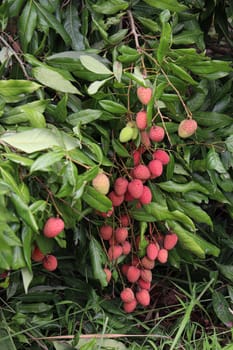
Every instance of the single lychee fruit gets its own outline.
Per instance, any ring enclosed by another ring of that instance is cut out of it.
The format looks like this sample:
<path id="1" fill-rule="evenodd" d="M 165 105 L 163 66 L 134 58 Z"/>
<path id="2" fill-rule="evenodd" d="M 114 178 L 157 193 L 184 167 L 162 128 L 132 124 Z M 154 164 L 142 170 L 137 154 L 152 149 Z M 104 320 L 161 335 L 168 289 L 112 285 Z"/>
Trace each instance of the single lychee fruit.
<path id="1" fill-rule="evenodd" d="M 149 138 L 149 133 L 145 130 L 144 130 L 140 132 L 140 136 L 142 145 L 144 145 L 147 150 L 151 145 L 150 136 Z"/>
<path id="2" fill-rule="evenodd" d="M 137 304 L 137 300 L 135 299 L 132 301 L 127 303 L 123 303 L 123 308 L 126 313 L 130 313 L 134 311 L 136 308 Z"/>
<path id="3" fill-rule="evenodd" d="M 150 303 L 150 295 L 148 290 L 146 289 L 141 289 L 140 291 L 136 292 L 136 299 L 140 305 L 141 304 L 143 306 L 148 306 Z"/>
<path id="4" fill-rule="evenodd" d="M 122 243 L 127 239 L 128 235 L 128 230 L 124 227 L 118 227 L 117 229 L 116 227 L 115 234 L 115 238 L 117 243 Z"/>
<path id="5" fill-rule="evenodd" d="M 148 167 L 151 173 L 153 179 L 154 178 L 161 176 L 163 171 L 163 166 L 162 161 L 154 159 L 156 160 L 152 160 L 148 163 Z"/>
<path id="6" fill-rule="evenodd" d="M 143 182 L 139 179 L 133 179 L 133 180 L 129 182 L 127 190 L 134 199 L 138 199 L 142 196 L 143 192 Z"/>
<path id="7" fill-rule="evenodd" d="M 147 125 L 147 115 L 146 111 L 141 111 L 136 114 L 136 125 L 139 130 L 143 130 L 146 129 Z"/>
<path id="8" fill-rule="evenodd" d="M 124 276 L 127 276 L 127 272 L 129 268 L 131 265 L 129 264 L 122 264 L 121 267 L 121 271 Z"/>
<path id="9" fill-rule="evenodd" d="M 108 240 L 112 237 L 113 231 L 113 230 L 112 226 L 108 225 L 104 225 L 100 227 L 100 236 L 103 238 L 101 239 Z"/>
<path id="10" fill-rule="evenodd" d="M 140 164 L 141 159 L 141 155 L 140 151 L 136 150 L 134 150 L 133 153 L 133 162 L 134 166 L 138 166 L 136 165 Z"/>
<path id="11" fill-rule="evenodd" d="M 168 259 L 168 250 L 163 248 L 161 249 L 160 249 L 158 253 L 157 260 L 161 263 L 166 263 Z"/>
<path id="12" fill-rule="evenodd" d="M 153 159 L 160 160 L 163 165 L 167 165 L 169 163 L 170 159 L 170 158 L 169 154 L 165 151 L 161 149 L 156 150 L 153 154 Z"/>
<path id="13" fill-rule="evenodd" d="M 61 233 L 64 229 L 64 222 L 61 218 L 55 217 L 50 217 L 46 222 L 43 229 L 44 236 L 49 237 L 47 238 L 52 238 L 56 236 Z"/>
<path id="14" fill-rule="evenodd" d="M 99 173 L 92 181 L 92 186 L 100 193 L 106 195 L 109 191 L 110 185 L 110 183 L 109 179 L 107 175 L 103 173 Z"/>
<path id="15" fill-rule="evenodd" d="M 125 126 L 120 132 L 119 136 L 119 140 L 122 144 L 123 143 L 127 142 L 131 140 L 133 136 L 133 128 L 130 126 Z"/>
<path id="16" fill-rule="evenodd" d="M 131 249 L 131 244 L 130 242 L 126 240 L 126 242 L 125 240 L 122 244 L 122 254 L 124 255 L 128 255 L 130 253 Z"/>
<path id="17" fill-rule="evenodd" d="M 109 247 L 108 252 L 108 257 L 110 261 L 112 261 L 118 259 L 122 254 L 122 247 L 119 245 L 113 245 Z"/>
<path id="18" fill-rule="evenodd" d="M 130 217 L 126 214 L 122 214 L 122 216 L 121 214 L 119 218 L 120 224 L 121 226 L 126 227 L 130 225 Z"/>
<path id="19" fill-rule="evenodd" d="M 146 205 L 144 204 L 148 204 L 151 203 L 152 199 L 152 193 L 149 187 L 145 185 L 143 187 L 143 192 L 140 198 L 139 199 L 140 203 Z"/>
<path id="20" fill-rule="evenodd" d="M 124 302 L 128 303 L 134 300 L 135 300 L 135 296 L 133 291 L 132 289 L 127 287 L 128 288 L 125 288 L 121 291 L 120 296 L 121 300 Z"/>
<path id="21" fill-rule="evenodd" d="M 177 243 L 178 239 L 178 238 L 177 234 L 173 233 L 170 233 L 166 235 L 164 239 L 164 243 L 163 244 L 165 249 L 170 250 L 174 248 Z"/>
<path id="22" fill-rule="evenodd" d="M 50 271 L 54 271 L 57 267 L 58 264 L 57 259 L 54 255 L 46 255 L 43 260 L 43 266 L 46 270 Z"/>
<path id="23" fill-rule="evenodd" d="M 187 138 L 193 135 L 195 132 L 198 126 L 196 121 L 193 119 L 187 119 L 182 121 L 181 121 L 178 128 L 178 135 L 182 138 Z"/>
<path id="24" fill-rule="evenodd" d="M 137 255 L 133 255 L 131 262 L 131 265 L 134 266 L 138 266 L 140 262 L 140 260 L 138 256 Z"/>
<path id="25" fill-rule="evenodd" d="M 140 273 L 140 277 L 145 281 L 147 282 L 151 282 L 152 280 L 152 273 L 150 269 L 142 269 Z"/>
<path id="26" fill-rule="evenodd" d="M 127 189 L 128 184 L 128 180 L 126 178 L 120 177 L 116 179 L 114 183 L 114 190 L 117 196 L 121 196 L 124 195 Z"/>
<path id="27" fill-rule="evenodd" d="M 152 260 L 150 259 L 146 256 L 144 256 L 141 260 L 141 262 L 142 266 L 146 269 L 150 269 L 152 270 L 154 268 L 155 264 L 155 260 Z"/>
<path id="28" fill-rule="evenodd" d="M 124 199 L 124 195 L 122 195 L 118 196 L 114 191 L 111 191 L 108 195 L 108 196 L 112 203 L 113 207 L 115 207 L 119 206 L 123 203 Z"/>
<path id="29" fill-rule="evenodd" d="M 146 249 L 146 251 L 147 257 L 151 260 L 155 260 L 157 258 L 159 250 L 156 244 L 154 243 L 149 243 Z"/>
<path id="30" fill-rule="evenodd" d="M 32 260 L 36 262 L 40 262 L 44 259 L 45 255 L 43 254 L 39 248 L 40 247 L 35 246 L 35 248 L 33 250 L 31 257 Z"/>
<path id="31" fill-rule="evenodd" d="M 112 275 L 111 271 L 109 270 L 111 269 L 105 268 L 103 269 L 106 275 L 107 284 L 108 283 L 109 283 L 111 279 Z"/>
<path id="32" fill-rule="evenodd" d="M 129 282 L 133 283 L 137 281 L 139 279 L 140 275 L 140 269 L 135 266 L 130 266 L 128 269 L 127 274 L 128 275 L 126 275 Z"/>
<path id="33" fill-rule="evenodd" d="M 150 129 L 149 132 L 149 137 L 152 141 L 156 142 L 160 142 L 164 139 L 165 133 L 164 129 L 162 127 L 153 125 Z"/>
<path id="34" fill-rule="evenodd" d="M 142 289 L 150 290 L 151 286 L 151 282 L 147 282 L 145 281 L 141 278 L 139 278 L 139 280 L 137 282 L 138 286 Z"/>
<path id="35" fill-rule="evenodd" d="M 147 105 L 150 101 L 152 97 L 152 89 L 149 87 L 143 87 L 141 86 L 137 88 L 137 96 L 139 100 L 142 104 Z"/>
<path id="36" fill-rule="evenodd" d="M 148 180 L 150 178 L 151 174 L 147 166 L 143 164 L 141 164 L 137 165 L 137 166 L 133 168 L 133 177 L 137 179 L 139 179 L 143 181 Z"/>

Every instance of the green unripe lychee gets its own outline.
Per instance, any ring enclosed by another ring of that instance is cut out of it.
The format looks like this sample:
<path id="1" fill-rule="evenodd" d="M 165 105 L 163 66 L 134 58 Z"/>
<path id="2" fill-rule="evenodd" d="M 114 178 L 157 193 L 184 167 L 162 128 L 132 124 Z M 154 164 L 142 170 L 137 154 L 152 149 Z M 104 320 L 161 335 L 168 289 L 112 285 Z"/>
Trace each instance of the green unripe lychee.
<path id="1" fill-rule="evenodd" d="M 131 140 L 133 136 L 133 128 L 129 126 L 127 126 L 123 128 L 120 133 L 119 137 L 119 141 L 123 143 L 127 142 Z"/>

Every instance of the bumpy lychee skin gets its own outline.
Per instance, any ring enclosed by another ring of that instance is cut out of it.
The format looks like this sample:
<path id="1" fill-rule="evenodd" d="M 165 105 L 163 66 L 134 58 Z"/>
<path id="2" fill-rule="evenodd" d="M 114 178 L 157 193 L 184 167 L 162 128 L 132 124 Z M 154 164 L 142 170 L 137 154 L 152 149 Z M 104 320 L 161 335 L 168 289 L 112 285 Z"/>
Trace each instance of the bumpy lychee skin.
<path id="1" fill-rule="evenodd" d="M 127 191 L 124 196 L 124 200 L 127 202 L 131 202 L 135 200 L 135 199 L 129 192 L 127 188 Z"/>
<path id="2" fill-rule="evenodd" d="M 57 258 L 53 255 L 46 255 L 43 260 L 43 266 L 46 270 L 51 271 L 57 270 L 56 269 L 58 265 Z"/>
<path id="3" fill-rule="evenodd" d="M 44 260 L 43 259 L 45 258 L 45 256 L 41 251 L 39 248 L 40 247 L 35 246 L 35 247 L 32 252 L 31 259 L 36 262 L 40 262 Z"/>
<path id="4" fill-rule="evenodd" d="M 127 190 L 131 196 L 135 199 L 139 199 L 142 196 L 143 192 L 143 182 L 139 179 L 133 179 L 133 180 L 129 182 Z"/>
<path id="5" fill-rule="evenodd" d="M 146 111 L 141 111 L 136 114 L 136 125 L 139 130 L 143 130 L 147 128 L 147 115 Z"/>
<path id="6" fill-rule="evenodd" d="M 122 254 L 124 255 L 128 255 L 131 251 L 131 243 L 129 241 L 125 240 L 122 244 Z"/>
<path id="7" fill-rule="evenodd" d="M 134 300 L 135 300 L 135 296 L 133 291 L 132 289 L 127 287 L 128 288 L 125 288 L 121 291 L 120 296 L 121 300 L 126 303 L 128 303 Z"/>
<path id="8" fill-rule="evenodd" d="M 127 276 L 127 272 L 129 268 L 131 265 L 129 264 L 122 264 L 121 267 L 121 271 L 124 276 Z"/>
<path id="9" fill-rule="evenodd" d="M 132 156 L 133 154 L 133 160 L 134 166 L 138 166 L 136 165 L 140 164 L 141 158 L 141 154 L 139 150 L 134 150 Z"/>
<path id="10" fill-rule="evenodd" d="M 108 252 L 108 257 L 110 261 L 112 261 L 118 259 L 122 254 L 122 247 L 119 245 L 113 245 L 109 247 Z"/>
<path id="11" fill-rule="evenodd" d="M 156 126 L 154 125 L 150 128 L 149 133 L 149 137 L 152 141 L 156 142 L 160 142 L 164 139 L 165 133 L 164 129 L 160 126 Z"/>
<path id="12" fill-rule="evenodd" d="M 145 185 L 143 187 L 143 191 L 142 195 L 139 199 L 140 203 L 144 205 L 151 203 L 152 199 L 152 193 L 149 187 Z"/>
<path id="13" fill-rule="evenodd" d="M 119 140 L 122 144 L 123 143 L 130 141 L 132 139 L 133 135 L 134 132 L 132 127 L 130 126 L 125 126 L 120 132 L 119 136 Z"/>
<path id="14" fill-rule="evenodd" d="M 157 258 L 159 250 L 156 244 L 154 243 L 149 243 L 146 249 L 146 251 L 147 257 L 151 260 L 155 260 Z"/>
<path id="15" fill-rule="evenodd" d="M 137 88 L 137 96 L 139 100 L 142 104 L 147 105 L 150 101 L 152 97 L 152 89 L 149 87 L 143 87 L 141 86 Z"/>
<path id="16" fill-rule="evenodd" d="M 126 275 L 129 282 L 133 283 L 137 281 L 139 279 L 140 275 L 140 269 L 135 266 L 130 266 L 127 271 L 127 275 Z"/>
<path id="17" fill-rule="evenodd" d="M 129 215 L 126 214 L 122 214 L 119 218 L 120 224 L 121 226 L 126 227 L 130 225 L 130 219 Z"/>
<path id="18" fill-rule="evenodd" d="M 124 227 L 118 227 L 117 229 L 116 227 L 115 234 L 115 239 L 117 243 L 123 243 L 128 237 L 128 230 Z"/>
<path id="19" fill-rule="evenodd" d="M 141 164 L 137 165 L 137 166 L 133 168 L 133 177 L 137 179 L 139 179 L 143 181 L 145 181 L 149 179 L 151 175 L 151 174 L 147 166 L 143 164 Z"/>
<path id="20" fill-rule="evenodd" d="M 64 222 L 61 218 L 55 217 L 50 217 L 46 222 L 43 229 L 44 236 L 51 238 L 55 237 L 59 234 L 64 230 Z"/>
<path id="21" fill-rule="evenodd" d="M 146 149 L 150 148 L 151 144 L 150 138 L 148 132 L 146 130 L 142 130 L 140 133 L 141 142 L 143 146 L 145 146 Z"/>
<path id="22" fill-rule="evenodd" d="M 118 196 L 114 191 L 111 191 L 108 195 L 109 198 L 112 202 L 113 207 L 117 207 L 119 206 L 123 203 L 124 199 L 124 195 L 122 195 Z"/>
<path id="23" fill-rule="evenodd" d="M 132 301 L 127 303 L 123 303 L 123 308 L 126 313 L 130 313 L 134 311 L 136 309 L 137 305 L 137 300 L 135 299 Z"/>
<path id="24" fill-rule="evenodd" d="M 152 260 L 150 259 L 146 256 L 144 256 L 141 260 L 141 262 L 142 266 L 146 269 L 148 269 L 152 270 L 154 268 L 155 264 L 155 260 Z"/>
<path id="25" fill-rule="evenodd" d="M 112 275 L 111 271 L 109 270 L 111 269 L 105 268 L 103 269 L 106 275 L 107 284 L 108 283 L 109 283 L 111 279 Z"/>
<path id="26" fill-rule="evenodd" d="M 165 151 L 161 149 L 156 150 L 153 154 L 153 159 L 160 160 L 163 165 L 167 165 L 169 163 L 170 159 L 170 158 L 169 154 Z"/>
<path id="27" fill-rule="evenodd" d="M 148 282 L 151 282 L 152 280 L 152 274 L 151 270 L 147 269 L 142 269 L 140 273 L 140 279 L 141 277 L 144 281 Z"/>
<path id="28" fill-rule="evenodd" d="M 136 299 L 140 305 L 141 304 L 143 306 L 148 306 L 150 303 L 150 296 L 149 291 L 145 289 L 142 289 L 136 293 Z"/>
<path id="29" fill-rule="evenodd" d="M 160 160 L 158 160 L 154 159 L 156 160 L 152 160 L 148 163 L 148 167 L 151 173 L 153 179 L 154 178 L 161 176 L 163 171 L 163 165 Z"/>
<path id="30" fill-rule="evenodd" d="M 110 185 L 110 183 L 109 179 L 107 175 L 103 173 L 99 173 L 92 181 L 92 186 L 100 193 L 106 195 L 109 191 Z"/>
<path id="31" fill-rule="evenodd" d="M 100 236 L 103 238 L 101 239 L 108 240 L 112 237 L 113 231 L 113 230 L 112 226 L 108 225 L 104 225 L 100 227 Z"/>
<path id="32" fill-rule="evenodd" d="M 151 286 L 151 282 L 147 282 L 145 281 L 141 278 L 139 278 L 139 280 L 137 282 L 138 286 L 142 289 L 150 290 Z"/>
<path id="33" fill-rule="evenodd" d="M 170 233 L 166 235 L 164 239 L 164 243 L 163 244 L 165 249 L 169 250 L 173 249 L 176 245 L 178 240 L 178 236 L 174 233 Z"/>
<path id="34" fill-rule="evenodd" d="M 126 178 L 120 177 L 116 179 L 114 183 L 114 190 L 116 194 L 116 195 L 120 196 L 124 195 L 127 189 L 128 184 L 128 180 Z"/>
<path id="35" fill-rule="evenodd" d="M 183 138 L 187 138 L 193 135 L 195 132 L 198 126 L 197 122 L 193 119 L 188 119 L 181 121 L 178 128 L 178 133 L 179 137 Z"/>
<path id="36" fill-rule="evenodd" d="M 161 249 L 160 249 L 158 253 L 157 260 L 161 263 L 166 263 L 168 259 L 168 250 L 163 248 Z"/>

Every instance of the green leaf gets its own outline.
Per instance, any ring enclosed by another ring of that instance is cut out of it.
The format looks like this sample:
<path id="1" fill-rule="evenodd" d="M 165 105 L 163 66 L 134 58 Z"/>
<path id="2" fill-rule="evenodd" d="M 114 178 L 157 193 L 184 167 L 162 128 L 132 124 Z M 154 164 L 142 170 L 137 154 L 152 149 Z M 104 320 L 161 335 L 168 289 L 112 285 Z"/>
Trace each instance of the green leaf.
<path id="1" fill-rule="evenodd" d="M 217 266 L 222 275 L 226 277 L 228 279 L 233 282 L 233 266 L 231 265 L 220 264 L 216 263 Z"/>
<path id="2" fill-rule="evenodd" d="M 153 7 L 166 10 L 177 12 L 179 12 L 183 11 L 187 9 L 187 7 L 176 0 L 142 0 L 150 6 Z"/>
<path id="3" fill-rule="evenodd" d="M 102 266 L 103 258 L 104 253 L 100 244 L 94 237 L 91 237 L 90 243 L 89 246 L 89 251 L 91 262 L 93 274 L 93 277 L 99 281 L 102 287 L 106 287 L 107 285 L 106 275 L 104 271 Z"/>
<path id="4" fill-rule="evenodd" d="M 33 273 L 27 268 L 25 267 L 21 269 L 22 279 L 23 279 L 23 283 L 25 294 L 29 293 L 28 292 L 28 290 L 29 286 L 33 279 Z"/>
<path id="5" fill-rule="evenodd" d="M 112 204 L 111 200 L 104 195 L 95 190 L 94 188 L 90 186 L 86 186 L 85 191 L 83 196 L 83 200 L 91 207 L 96 210 L 102 212 L 106 212 L 112 208 Z"/>
<path id="6" fill-rule="evenodd" d="M 77 94 L 82 95 L 80 91 L 59 73 L 55 71 L 44 66 L 40 66 L 32 69 L 33 76 L 42 84 L 57 91 L 60 91 L 66 93 Z"/>
<path id="7" fill-rule="evenodd" d="M 181 200 L 178 200 L 178 202 L 181 207 L 187 215 L 188 215 L 197 222 L 205 223 L 211 227 L 212 229 L 213 227 L 213 223 L 211 217 L 207 214 L 208 213 L 201 208 L 201 207 L 194 204 L 190 202 Z"/>
<path id="8" fill-rule="evenodd" d="M 101 62 L 95 58 L 91 56 L 87 55 L 81 55 L 80 58 L 80 60 L 83 66 L 90 71 L 101 75 L 112 75 L 113 73 Z"/>
<path id="9" fill-rule="evenodd" d="M 64 16 L 65 18 L 64 27 L 67 33 L 69 34 L 72 41 L 72 49 L 75 50 L 84 50 L 85 48 L 84 42 L 84 38 L 80 31 L 81 24 L 80 21 L 79 14 L 77 10 L 77 7 L 74 0 L 71 0 L 66 7 L 65 15 Z"/>
<path id="10" fill-rule="evenodd" d="M 178 77 L 186 82 L 191 84 L 193 85 L 197 85 L 198 83 L 187 73 L 185 69 L 179 66 L 174 63 L 170 62 L 168 62 L 167 65 L 168 69 L 169 67 L 173 73 Z"/>
<path id="11" fill-rule="evenodd" d="M 88 108 L 71 114 L 67 117 L 67 122 L 74 126 L 79 125 L 79 124 L 84 125 L 89 123 L 98 119 L 102 116 L 103 112 L 102 110 L 88 109 Z"/>
<path id="12" fill-rule="evenodd" d="M 191 181 L 187 183 L 183 184 L 177 183 L 173 181 L 170 180 L 170 181 L 158 183 L 157 185 L 164 190 L 171 193 L 177 193 L 175 192 L 185 193 L 191 191 L 199 191 L 205 194 L 209 194 L 209 193 L 208 189 L 198 183 L 194 181 Z"/>
<path id="13" fill-rule="evenodd" d="M 114 101 L 108 100 L 100 100 L 99 103 L 103 109 L 111 113 L 116 114 L 122 114 L 127 113 L 127 108 L 123 105 Z"/>
<path id="14" fill-rule="evenodd" d="M 11 193 L 10 198 L 15 207 L 15 209 L 20 219 L 34 231 L 34 232 L 38 232 L 38 226 L 34 216 L 31 211 L 27 204 L 17 195 L 15 193 Z"/>
<path id="15" fill-rule="evenodd" d="M 111 15 L 115 14 L 120 11 L 125 10 L 128 8 L 129 4 L 127 1 L 121 0 L 107 0 L 109 1 L 102 0 L 98 0 L 97 3 L 92 5 L 92 7 L 95 12 L 107 15 Z"/>
<path id="16" fill-rule="evenodd" d="M 19 32 L 20 40 L 22 47 L 23 51 L 26 52 L 28 46 L 32 39 L 37 23 L 37 12 L 34 4 L 32 1 L 28 1 L 24 7 L 24 8 L 19 18 Z"/>
<path id="17" fill-rule="evenodd" d="M 2 153 L 2 156 L 17 164 L 19 164 L 26 167 L 30 167 L 33 163 L 33 160 L 29 158 L 21 156 L 15 153 Z"/>
<path id="18" fill-rule="evenodd" d="M 206 159 L 206 161 L 207 169 L 211 170 L 213 169 L 217 171 L 217 172 L 222 174 L 227 172 L 223 165 L 220 159 L 219 155 L 215 150 L 214 148 L 211 148 L 208 153 Z"/>
<path id="19" fill-rule="evenodd" d="M 231 328 L 233 324 L 233 315 L 229 312 L 230 307 L 229 303 L 227 301 L 225 296 L 223 296 L 223 294 L 218 291 L 214 290 L 212 296 L 212 301 L 214 310 L 217 316 L 220 320 L 222 322 L 226 325 L 226 326 Z"/>
<path id="20" fill-rule="evenodd" d="M 57 162 L 61 160 L 64 156 L 64 151 L 58 150 L 54 150 L 56 151 L 49 152 L 40 156 L 35 160 L 30 169 L 30 173 L 32 173 L 38 171 L 43 171 L 47 172 L 47 171 L 51 170 L 50 167 Z"/>
<path id="21" fill-rule="evenodd" d="M 93 95 L 98 92 L 99 89 L 108 81 L 109 81 L 109 78 L 102 80 L 97 80 L 90 84 L 87 90 L 87 91 L 89 95 Z"/>
<path id="22" fill-rule="evenodd" d="M 112 138 L 112 144 L 113 148 L 117 155 L 121 156 L 119 157 L 123 157 L 127 158 L 131 156 L 130 155 L 126 148 L 125 148 L 119 140 Z"/>
<path id="23" fill-rule="evenodd" d="M 11 79 L 7 80 L 0 80 L 0 95 L 4 96 L 5 97 L 14 96 L 29 93 L 31 93 L 39 89 L 42 86 L 37 83 L 31 81 L 25 80 L 16 80 Z"/>
<path id="24" fill-rule="evenodd" d="M 226 146 L 228 151 L 232 153 L 233 153 L 233 135 L 232 135 L 228 137 L 227 138 L 225 141 Z"/>
<path id="25" fill-rule="evenodd" d="M 159 44 L 157 51 L 157 58 L 159 63 L 161 64 L 169 49 L 171 43 L 172 35 L 171 27 L 169 23 L 165 22 L 166 23 L 163 23 L 162 31 Z"/>

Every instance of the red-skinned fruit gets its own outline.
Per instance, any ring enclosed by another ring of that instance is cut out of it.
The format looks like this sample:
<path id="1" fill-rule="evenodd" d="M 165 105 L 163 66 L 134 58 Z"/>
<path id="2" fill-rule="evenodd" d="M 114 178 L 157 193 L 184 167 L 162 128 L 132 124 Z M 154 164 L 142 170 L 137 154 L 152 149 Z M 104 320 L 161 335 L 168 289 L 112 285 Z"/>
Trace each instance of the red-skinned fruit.
<path id="1" fill-rule="evenodd" d="M 136 299 L 140 305 L 141 304 L 143 306 L 148 306 L 150 303 L 150 296 L 149 291 L 145 289 L 141 289 L 140 291 L 136 292 Z"/>
<path id="2" fill-rule="evenodd" d="M 126 303 L 133 302 L 131 301 L 135 300 L 135 296 L 133 291 L 132 289 L 127 287 L 128 288 L 125 288 L 121 291 L 120 296 L 121 300 Z"/>
<path id="3" fill-rule="evenodd" d="M 133 160 L 134 166 L 138 166 L 136 165 L 140 164 L 141 158 L 141 154 L 139 150 L 134 150 L 133 153 Z"/>
<path id="4" fill-rule="evenodd" d="M 122 247 L 119 245 L 113 245 L 109 247 L 108 252 L 108 257 L 110 261 L 112 261 L 118 259 L 122 254 Z"/>
<path id="5" fill-rule="evenodd" d="M 150 178 L 151 174 L 147 166 L 143 164 L 141 164 L 137 165 L 137 166 L 133 168 L 133 177 L 137 179 L 139 179 L 143 181 L 148 180 Z"/>
<path id="6" fill-rule="evenodd" d="M 164 139 L 165 133 L 164 129 L 162 127 L 153 125 L 150 129 L 149 132 L 149 136 L 150 140 L 154 141 L 155 142 L 160 142 Z"/>
<path id="7" fill-rule="evenodd" d="M 151 203 L 152 199 L 152 193 L 149 187 L 145 185 L 143 187 L 143 192 L 140 198 L 139 199 L 140 203 L 144 205 L 147 204 Z"/>
<path id="8" fill-rule="evenodd" d="M 56 270 L 56 269 L 58 265 L 57 258 L 53 255 L 46 255 L 43 260 L 43 264 L 42 262 L 44 268 L 49 271 L 53 271 Z"/>
<path id="9" fill-rule="evenodd" d="M 151 270 L 147 269 L 141 269 L 140 276 L 143 280 L 147 282 L 151 282 L 152 280 L 152 274 Z"/>
<path id="10" fill-rule="evenodd" d="M 151 282 L 147 282 L 145 281 L 141 278 L 139 278 L 139 280 L 137 282 L 138 286 L 142 289 L 150 290 L 151 286 Z"/>
<path id="11" fill-rule="evenodd" d="M 163 165 L 167 165 L 169 163 L 170 159 L 170 158 L 169 154 L 165 151 L 161 149 L 156 150 L 153 154 L 153 159 L 160 160 Z"/>
<path id="12" fill-rule="evenodd" d="M 96 214 L 99 215 L 104 218 L 107 218 L 112 216 L 114 212 L 114 208 L 111 209 L 106 212 L 104 212 L 96 211 Z"/>
<path id="13" fill-rule="evenodd" d="M 178 128 L 178 135 L 182 138 L 187 138 L 193 135 L 195 132 L 198 126 L 196 121 L 193 119 L 187 119 L 182 121 L 181 121 Z"/>
<path id="14" fill-rule="evenodd" d="M 127 274 L 128 275 L 126 275 L 129 282 L 133 283 L 137 281 L 139 279 L 140 275 L 140 269 L 135 266 L 130 266 L 128 269 Z"/>
<path id="15" fill-rule="evenodd" d="M 109 191 L 110 186 L 110 182 L 108 177 L 107 175 L 103 173 L 99 173 L 92 181 L 92 185 L 98 192 L 103 194 L 106 195 Z"/>
<path id="16" fill-rule="evenodd" d="M 64 222 L 61 218 L 55 217 L 50 217 L 46 222 L 43 229 L 44 236 L 51 238 L 55 237 L 59 234 L 64 230 Z"/>
<path id="17" fill-rule="evenodd" d="M 146 249 L 146 253 L 147 257 L 151 260 L 155 260 L 157 258 L 159 250 L 156 244 L 154 243 L 149 243 Z"/>
<path id="18" fill-rule="evenodd" d="M 129 268 L 131 265 L 129 264 L 122 264 L 121 267 L 121 271 L 124 276 L 127 276 L 127 272 Z"/>
<path id="19" fill-rule="evenodd" d="M 133 266 L 138 266 L 140 262 L 140 260 L 138 256 L 137 255 L 133 255 L 132 257 L 131 264 Z"/>
<path id="20" fill-rule="evenodd" d="M 150 148 L 151 144 L 150 137 L 149 138 L 149 133 L 145 130 L 144 130 L 140 132 L 140 136 L 142 145 L 144 145 L 146 149 Z"/>
<path id="21" fill-rule="evenodd" d="M 124 199 L 124 195 L 122 195 L 118 196 L 114 191 L 111 191 L 108 195 L 109 198 L 112 202 L 113 207 L 117 207 L 119 206 L 123 203 Z"/>
<path id="22" fill-rule="evenodd" d="M 117 243 L 123 243 L 128 237 L 128 230 L 124 227 L 118 227 L 117 229 L 116 227 L 115 233 L 114 235 Z"/>
<path id="23" fill-rule="evenodd" d="M 154 268 L 155 264 L 155 260 L 151 260 L 146 256 L 145 256 L 141 259 L 141 263 L 142 265 L 145 269 L 149 269 L 152 270 Z"/>
<path id="24" fill-rule="evenodd" d="M 123 308 L 126 313 L 130 313 L 134 311 L 136 309 L 137 305 L 137 301 L 135 298 L 134 300 L 128 303 L 123 303 Z"/>
<path id="25" fill-rule="evenodd" d="M 130 217 L 126 214 L 122 214 L 119 218 L 120 224 L 121 226 L 126 227 L 130 225 Z"/>
<path id="26" fill-rule="evenodd" d="M 141 86 L 137 88 L 137 96 L 139 100 L 142 104 L 147 105 L 150 101 L 152 97 L 152 89 L 149 87 L 143 87 Z"/>
<path id="27" fill-rule="evenodd" d="M 130 242 L 126 240 L 127 241 L 123 242 L 122 247 L 122 254 L 124 255 L 128 255 L 130 253 L 131 249 L 131 244 Z"/>
<path id="28" fill-rule="evenodd" d="M 112 226 L 108 225 L 104 225 L 100 227 L 100 236 L 103 238 L 101 239 L 108 240 L 112 237 L 113 231 L 113 230 Z"/>
<path id="29" fill-rule="evenodd" d="M 107 284 L 108 283 L 109 283 L 111 279 L 112 275 L 111 271 L 109 270 L 111 269 L 105 268 L 103 269 L 106 275 Z"/>
<path id="30" fill-rule="evenodd" d="M 148 167 L 151 173 L 151 177 L 154 178 L 161 176 L 163 171 L 163 166 L 160 160 L 152 160 L 148 163 Z"/>
<path id="31" fill-rule="evenodd" d="M 121 196 L 124 195 L 127 189 L 128 184 L 128 180 L 126 178 L 120 177 L 116 179 L 114 183 L 114 190 L 117 196 Z"/>
<path id="32" fill-rule="evenodd" d="M 41 262 L 45 257 L 45 256 L 41 251 L 39 248 L 40 247 L 35 246 L 35 248 L 33 250 L 31 257 L 32 260 L 36 262 Z"/>
<path id="33" fill-rule="evenodd" d="M 178 240 L 178 236 L 174 233 L 169 233 L 171 234 L 167 234 L 164 239 L 164 243 L 163 244 L 165 249 L 169 250 L 173 249 L 176 245 Z"/>
<path id="34" fill-rule="evenodd" d="M 139 199 L 141 196 L 143 192 L 143 182 L 139 179 L 134 179 L 129 182 L 127 190 L 131 196 L 135 199 Z"/>
<path id="35" fill-rule="evenodd" d="M 166 263 L 168 259 L 168 250 L 163 248 L 161 249 L 160 249 L 158 253 L 157 260 L 161 263 Z"/>
<path id="36" fill-rule="evenodd" d="M 130 202 L 134 201 L 135 198 L 128 192 L 128 189 L 127 192 L 125 194 L 124 199 L 126 202 Z"/>
<path id="37" fill-rule="evenodd" d="M 147 128 L 147 115 L 146 111 L 142 110 L 144 111 L 139 111 L 136 115 L 136 125 L 139 130 L 143 130 Z"/>

